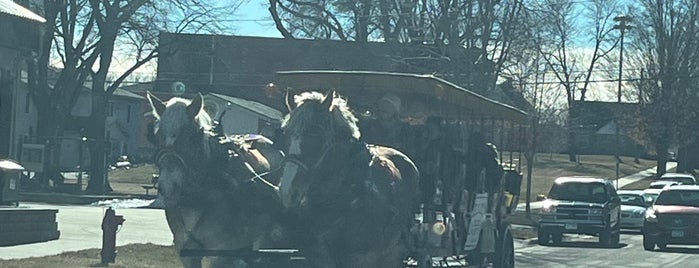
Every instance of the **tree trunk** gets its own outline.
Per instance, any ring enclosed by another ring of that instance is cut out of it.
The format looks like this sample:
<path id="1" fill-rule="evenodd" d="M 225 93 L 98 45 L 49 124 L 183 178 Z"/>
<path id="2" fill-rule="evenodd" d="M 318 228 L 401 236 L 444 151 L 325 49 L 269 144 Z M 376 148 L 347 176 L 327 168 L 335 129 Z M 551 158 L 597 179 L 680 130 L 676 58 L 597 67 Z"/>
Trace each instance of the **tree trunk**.
<path id="1" fill-rule="evenodd" d="M 526 214 L 530 216 L 531 210 L 531 205 L 530 207 L 531 199 L 532 178 L 534 161 L 535 156 L 535 152 L 527 152 L 526 151 L 525 156 L 527 162 L 526 169 L 527 167 L 526 187 L 527 191 L 526 196 Z"/>
<path id="2" fill-rule="evenodd" d="M 568 149 L 569 161 L 572 162 L 577 162 L 577 147 L 576 149 L 577 136 L 574 128 L 571 123 L 570 125 L 569 123 L 568 136 Z"/>
<path id="3" fill-rule="evenodd" d="M 92 109 L 90 125 L 88 132 L 92 142 L 90 144 L 90 175 L 86 190 L 87 192 L 104 194 L 113 191 L 109 183 L 106 168 L 107 149 L 109 145 L 109 141 L 105 140 L 106 124 L 105 126 L 106 114 L 107 98 L 102 81 L 95 79 L 92 92 Z"/>
<path id="4" fill-rule="evenodd" d="M 668 143 L 664 140 L 657 144 L 657 171 L 656 169 L 657 178 L 666 173 L 667 167 L 667 152 L 669 147 Z"/>

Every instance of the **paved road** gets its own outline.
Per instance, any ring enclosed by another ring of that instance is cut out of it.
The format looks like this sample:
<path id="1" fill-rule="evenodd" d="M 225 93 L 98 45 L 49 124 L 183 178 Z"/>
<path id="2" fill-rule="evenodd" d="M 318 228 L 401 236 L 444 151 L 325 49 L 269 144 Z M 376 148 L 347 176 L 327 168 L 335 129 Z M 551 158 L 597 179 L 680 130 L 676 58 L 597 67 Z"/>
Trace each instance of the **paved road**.
<path id="1" fill-rule="evenodd" d="M 602 248 L 598 246 L 596 237 L 586 236 L 566 236 L 562 245 L 554 246 L 540 246 L 535 244 L 522 247 L 516 247 L 516 267 L 520 268 L 573 267 L 587 268 L 592 267 L 606 268 L 611 267 L 699 267 L 699 246 L 675 246 L 671 245 L 664 251 L 644 251 L 642 245 L 642 235 L 638 233 L 622 233 L 620 246 L 616 248 Z"/>

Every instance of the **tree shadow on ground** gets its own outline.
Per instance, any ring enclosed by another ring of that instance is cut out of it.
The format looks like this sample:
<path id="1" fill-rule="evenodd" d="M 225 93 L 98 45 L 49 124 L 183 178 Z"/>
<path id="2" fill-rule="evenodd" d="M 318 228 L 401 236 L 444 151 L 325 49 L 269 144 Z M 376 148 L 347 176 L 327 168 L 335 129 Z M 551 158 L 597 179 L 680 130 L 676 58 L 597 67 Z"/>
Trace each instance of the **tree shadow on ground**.
<path id="1" fill-rule="evenodd" d="M 657 249 L 655 250 L 659 252 L 670 253 L 691 254 L 699 254 L 699 248 L 695 247 L 689 247 L 691 248 L 683 247 L 668 247 L 664 249 Z"/>
<path id="2" fill-rule="evenodd" d="M 619 249 L 628 246 L 628 244 L 623 243 L 619 243 L 616 245 L 610 246 L 606 245 L 602 245 L 599 243 L 595 241 L 561 241 L 563 242 L 552 244 L 548 244 L 544 246 L 552 247 L 556 247 L 577 248 L 600 248 L 605 249 L 603 248 L 612 249 Z"/>

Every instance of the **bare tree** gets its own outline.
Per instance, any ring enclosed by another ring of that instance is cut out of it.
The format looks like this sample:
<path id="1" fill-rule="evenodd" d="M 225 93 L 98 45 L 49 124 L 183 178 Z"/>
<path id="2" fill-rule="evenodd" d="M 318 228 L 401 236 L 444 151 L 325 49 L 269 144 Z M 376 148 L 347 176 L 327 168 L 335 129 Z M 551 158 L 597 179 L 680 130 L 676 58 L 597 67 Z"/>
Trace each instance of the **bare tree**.
<path id="1" fill-rule="evenodd" d="M 616 0 L 593 0 L 583 6 L 578 2 L 563 0 L 543 0 L 533 2 L 529 8 L 538 18 L 541 23 L 541 36 L 543 43 L 540 49 L 541 55 L 550 68 L 554 78 L 558 81 L 565 91 L 567 104 L 570 108 L 576 100 L 584 101 L 596 69 L 615 47 L 617 43 L 613 29 L 613 17 L 619 8 Z M 576 124 L 569 116 L 568 127 L 569 161 L 576 161 Z M 589 32 L 578 30 L 581 28 L 590 29 Z M 587 52 L 587 47 L 591 47 L 591 51 Z M 580 13 L 581 8 L 586 12 Z M 585 36 L 591 36 L 587 40 Z"/>
<path id="2" fill-rule="evenodd" d="M 542 149 L 542 129 L 548 126 L 557 124 L 561 122 L 560 118 L 563 110 L 560 104 L 563 95 L 561 90 L 553 90 L 551 85 L 545 82 L 548 67 L 548 63 L 543 58 L 540 52 L 541 40 L 535 32 L 536 27 L 527 27 L 532 30 L 531 37 L 519 44 L 523 52 L 511 57 L 507 68 L 502 71 L 501 76 L 506 77 L 530 104 L 526 111 L 529 117 L 525 131 L 526 141 L 523 145 L 523 153 L 526 160 L 526 183 L 527 193 L 525 201 L 527 214 L 531 213 L 531 185 L 533 169 L 537 153 Z M 529 23 L 536 23 L 528 20 Z"/>
<path id="3" fill-rule="evenodd" d="M 436 72 L 435 63 L 446 67 L 449 73 L 436 73 L 454 82 L 484 91 L 495 86 L 497 75 L 506 63 L 519 28 L 521 24 L 517 23 L 522 12 L 523 5 L 521 0 L 508 1 L 480 0 L 419 1 L 415 0 L 398 1 L 392 0 L 363 0 L 359 1 L 337 0 L 332 1 L 318 0 L 305 1 L 293 0 L 270 0 L 270 12 L 279 30 L 285 38 L 333 39 L 360 42 L 380 40 L 390 44 L 413 44 L 412 48 L 416 50 L 412 55 L 397 55 L 393 60 L 399 64 L 424 67 L 425 71 Z M 490 79 L 483 79 L 484 75 Z"/>
<path id="4" fill-rule="evenodd" d="M 85 126 L 86 136 L 90 142 L 91 167 L 87 190 L 93 192 L 111 191 L 106 175 L 105 109 L 109 98 L 124 80 L 137 69 L 158 56 L 157 44 L 154 43 L 159 30 L 173 29 L 193 31 L 215 27 L 204 20 L 216 17 L 211 8 L 196 1 L 158 1 L 146 0 L 130 1 L 70 0 L 45 0 L 40 7 L 47 21 L 41 40 L 41 48 L 36 59 L 28 63 L 30 70 L 30 90 L 39 110 L 38 135 L 50 143 L 45 177 L 53 178 L 60 177 L 57 163 L 60 156 L 57 150 L 66 125 L 74 120 L 70 111 L 74 107 L 81 92 L 86 89 L 91 91 L 92 104 L 89 124 Z M 106 81 L 115 57 L 131 57 L 133 61 L 130 66 L 113 81 Z M 56 58 L 59 62 L 60 71 L 55 80 L 49 72 L 49 68 Z M 175 26 L 170 25 L 172 20 L 184 15 L 188 16 Z"/>
<path id="5" fill-rule="evenodd" d="M 646 18 L 635 22 L 638 26 L 631 36 L 631 47 L 639 56 L 635 58 L 635 65 L 644 71 L 641 79 L 635 83 L 641 91 L 640 97 L 642 121 L 642 127 L 654 146 L 657 154 L 657 174 L 662 174 L 666 171 L 667 153 L 670 145 L 678 141 L 682 147 L 697 142 L 695 123 L 697 119 L 696 104 L 699 99 L 699 88 L 696 84 L 696 78 L 699 74 L 699 68 L 696 64 L 699 60 L 699 3 L 689 0 L 673 1 L 651 0 L 642 0 L 639 5 L 641 11 L 633 17 Z"/>

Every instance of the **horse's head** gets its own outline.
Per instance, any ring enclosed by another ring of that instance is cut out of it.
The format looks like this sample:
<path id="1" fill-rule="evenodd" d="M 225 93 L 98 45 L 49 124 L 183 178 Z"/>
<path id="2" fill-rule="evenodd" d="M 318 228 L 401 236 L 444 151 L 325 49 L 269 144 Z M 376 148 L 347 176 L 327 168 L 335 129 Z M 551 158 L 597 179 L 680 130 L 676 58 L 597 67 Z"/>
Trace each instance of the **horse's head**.
<path id="1" fill-rule="evenodd" d="M 165 206 L 169 208 L 174 207 L 178 207 L 184 196 L 181 189 L 185 186 L 187 178 L 185 167 L 182 163 L 181 159 L 175 154 L 166 153 L 158 156 L 159 178 L 157 182 L 158 196 L 163 201 Z"/>
<path id="2" fill-rule="evenodd" d="M 282 177 L 280 183 L 280 195 L 285 206 L 290 207 L 299 206 L 309 187 L 312 179 L 308 172 L 314 170 L 324 159 L 336 143 L 347 142 L 359 139 L 360 133 L 356 125 L 357 119 L 350 111 L 345 100 L 336 95 L 334 90 L 325 95 L 317 92 L 305 92 L 295 96 L 294 101 L 296 105 L 282 122 L 282 128 L 288 140 L 287 159 L 283 167 Z"/>
<path id="3" fill-rule="evenodd" d="M 202 97 L 199 93 L 191 100 L 175 97 L 166 102 L 163 102 L 148 91 L 147 97 L 151 105 L 153 115 L 155 119 L 153 130 L 156 146 L 160 148 L 170 147 L 174 145 L 177 140 L 184 135 L 198 131 L 203 128 L 208 130 L 212 125 L 212 120 L 203 109 L 203 102 Z"/>

